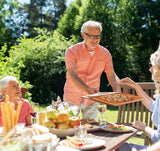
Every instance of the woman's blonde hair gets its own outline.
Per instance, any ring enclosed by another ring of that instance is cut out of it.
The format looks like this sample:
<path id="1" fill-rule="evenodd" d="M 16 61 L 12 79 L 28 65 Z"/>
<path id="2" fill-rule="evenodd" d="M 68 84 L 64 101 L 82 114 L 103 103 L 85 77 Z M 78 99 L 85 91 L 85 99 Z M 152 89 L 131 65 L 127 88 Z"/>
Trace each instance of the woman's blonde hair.
<path id="1" fill-rule="evenodd" d="M 160 92 L 160 81 L 155 80 L 158 78 L 156 77 L 160 77 L 160 44 L 159 42 L 159 46 L 157 50 L 157 51 L 152 54 L 151 55 L 150 59 L 151 65 L 152 65 L 154 69 L 152 75 L 152 80 L 154 81 L 156 89 L 155 92 L 154 98 L 157 98 L 159 96 Z"/>

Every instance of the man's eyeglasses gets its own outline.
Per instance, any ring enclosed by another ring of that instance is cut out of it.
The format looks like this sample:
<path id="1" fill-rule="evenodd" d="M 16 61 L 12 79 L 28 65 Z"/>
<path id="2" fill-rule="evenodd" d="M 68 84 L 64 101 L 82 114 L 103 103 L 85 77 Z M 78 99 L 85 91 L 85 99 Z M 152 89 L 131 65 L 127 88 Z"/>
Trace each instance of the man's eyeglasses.
<path id="1" fill-rule="evenodd" d="M 90 35 L 85 32 L 84 32 L 89 38 L 94 40 L 95 39 L 101 39 L 101 35 Z"/>

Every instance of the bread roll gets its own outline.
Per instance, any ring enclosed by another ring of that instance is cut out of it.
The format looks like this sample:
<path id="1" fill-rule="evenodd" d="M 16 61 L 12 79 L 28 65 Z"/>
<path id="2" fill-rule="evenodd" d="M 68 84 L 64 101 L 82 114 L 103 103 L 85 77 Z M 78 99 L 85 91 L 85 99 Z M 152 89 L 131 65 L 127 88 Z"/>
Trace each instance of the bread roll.
<path id="1" fill-rule="evenodd" d="M 32 127 L 38 129 L 39 133 L 42 134 L 49 133 L 49 129 L 46 127 L 42 125 L 38 125 L 34 124 L 36 125 L 32 125 Z"/>
<path id="2" fill-rule="evenodd" d="M 37 134 L 35 132 L 32 128 L 27 128 L 23 131 L 22 136 L 26 137 L 24 136 L 28 136 L 32 137 Z"/>
<path id="3" fill-rule="evenodd" d="M 41 143 L 50 142 L 53 140 L 51 139 L 56 139 L 57 137 L 57 136 L 51 133 L 45 133 L 47 134 L 36 135 L 32 137 L 32 141 L 35 143 Z"/>
<path id="4" fill-rule="evenodd" d="M 35 135 L 40 135 L 40 132 L 37 128 L 33 127 L 32 129 L 35 133 Z"/>

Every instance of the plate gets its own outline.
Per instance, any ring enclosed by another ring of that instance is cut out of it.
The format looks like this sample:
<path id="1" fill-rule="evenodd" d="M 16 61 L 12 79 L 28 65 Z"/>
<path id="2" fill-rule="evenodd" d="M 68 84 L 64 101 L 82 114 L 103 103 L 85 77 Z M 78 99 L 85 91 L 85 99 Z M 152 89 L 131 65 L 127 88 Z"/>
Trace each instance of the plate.
<path id="1" fill-rule="evenodd" d="M 54 149 L 54 151 L 81 151 L 78 149 L 65 146 L 59 145 L 55 147 L 57 148 Z"/>
<path id="2" fill-rule="evenodd" d="M 87 128 L 87 132 L 92 132 L 100 130 L 100 126 L 93 125 L 93 127 L 91 128 Z"/>
<path id="3" fill-rule="evenodd" d="M 101 126 L 101 129 L 107 132 L 111 132 L 120 133 L 129 132 L 133 131 L 134 128 L 129 126 L 124 126 L 128 129 L 124 130 L 115 130 L 107 127 L 109 126 L 107 125 L 103 126 Z"/>
<path id="4" fill-rule="evenodd" d="M 81 147 L 73 147 L 81 150 L 86 150 L 95 149 L 99 148 L 105 145 L 106 143 L 104 140 L 91 138 L 85 138 L 87 142 L 87 144 Z M 63 146 L 63 142 L 66 140 L 62 140 L 59 144 Z"/>
<path id="5" fill-rule="evenodd" d="M 54 134 L 58 136 L 57 137 L 61 138 L 65 138 L 66 136 L 70 136 L 74 135 L 74 128 L 64 129 L 63 129 L 49 128 L 49 131 Z"/>
<path id="6" fill-rule="evenodd" d="M 126 104 L 136 102 L 144 99 L 141 97 L 130 94 L 127 94 L 115 92 L 105 92 L 103 93 L 97 93 L 93 95 L 91 95 L 81 96 L 84 98 L 91 99 L 97 102 L 104 104 L 113 106 L 117 106 Z"/>
<path id="7" fill-rule="evenodd" d="M 57 146 L 57 145 L 60 140 L 59 138 L 55 138 L 57 139 L 52 139 L 52 141 L 47 143 L 48 142 L 44 143 L 40 143 L 34 144 L 36 143 L 33 144 L 32 149 L 36 151 L 43 150 L 44 151 L 48 149 L 49 147 L 51 151 L 52 150 Z"/>

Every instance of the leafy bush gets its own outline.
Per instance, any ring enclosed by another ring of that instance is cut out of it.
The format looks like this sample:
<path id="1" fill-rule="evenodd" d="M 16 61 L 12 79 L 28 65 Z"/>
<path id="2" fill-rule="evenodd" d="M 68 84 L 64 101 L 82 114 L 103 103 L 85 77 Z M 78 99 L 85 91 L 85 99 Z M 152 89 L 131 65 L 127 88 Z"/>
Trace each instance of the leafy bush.
<path id="1" fill-rule="evenodd" d="M 0 79 L 1 79 L 6 76 L 15 76 L 20 83 L 21 88 L 22 87 L 31 88 L 32 86 L 28 81 L 22 82 L 20 79 L 20 75 L 21 69 L 23 66 L 23 62 L 21 61 L 18 62 L 17 66 L 14 66 L 12 62 L 13 62 L 14 58 L 5 56 L 7 49 L 7 45 L 5 44 L 0 51 L 0 70 L 1 68 L 0 73 Z M 31 93 L 27 92 L 26 95 L 26 100 L 27 98 L 30 102 L 31 100 Z"/>
<path id="2" fill-rule="evenodd" d="M 19 62 L 23 62 L 23 66 L 21 66 L 20 76 L 22 81 L 29 81 L 32 85 L 33 87 L 29 90 L 32 94 L 32 101 L 41 103 L 42 104 L 50 103 L 52 99 L 53 101 L 59 95 L 61 98 L 63 95 L 63 90 L 65 79 L 65 70 L 64 53 L 67 47 L 68 47 L 72 44 L 72 40 L 68 41 L 61 35 L 56 31 L 53 34 L 44 30 L 36 29 L 39 31 L 39 35 L 36 37 L 32 39 L 28 39 L 24 36 L 23 38 L 18 40 L 19 44 L 12 47 L 10 51 L 10 55 L 12 64 L 14 67 L 19 66 Z"/>

